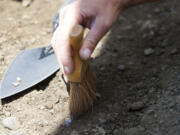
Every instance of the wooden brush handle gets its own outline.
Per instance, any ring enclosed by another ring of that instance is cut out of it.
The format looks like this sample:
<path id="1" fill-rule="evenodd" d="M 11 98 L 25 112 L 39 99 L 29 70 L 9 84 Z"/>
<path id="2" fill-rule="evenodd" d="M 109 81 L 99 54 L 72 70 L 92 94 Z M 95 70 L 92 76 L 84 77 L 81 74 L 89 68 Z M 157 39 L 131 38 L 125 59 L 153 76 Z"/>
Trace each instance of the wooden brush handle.
<path id="1" fill-rule="evenodd" d="M 67 75 L 67 79 L 68 78 L 70 82 L 81 82 L 82 70 L 83 62 L 80 58 L 79 54 L 79 50 L 81 46 L 84 33 L 84 29 L 83 26 L 79 25 L 75 25 L 71 30 L 69 37 L 70 43 L 72 47 L 73 51 L 73 57 L 74 67 L 74 71 L 70 74 Z"/>

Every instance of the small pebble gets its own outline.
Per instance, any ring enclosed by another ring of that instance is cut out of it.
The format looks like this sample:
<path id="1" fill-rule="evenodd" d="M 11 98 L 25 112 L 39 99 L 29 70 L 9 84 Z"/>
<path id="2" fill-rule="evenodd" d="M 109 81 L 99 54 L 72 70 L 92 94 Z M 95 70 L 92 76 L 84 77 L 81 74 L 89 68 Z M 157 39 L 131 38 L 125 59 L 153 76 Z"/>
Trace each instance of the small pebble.
<path id="1" fill-rule="evenodd" d="M 100 93 L 96 92 L 96 94 L 95 94 L 97 98 L 101 98 L 102 97 Z"/>
<path id="2" fill-rule="evenodd" d="M 178 53 L 178 49 L 177 48 L 173 48 L 175 49 L 171 50 L 171 54 L 174 55 Z"/>
<path id="3" fill-rule="evenodd" d="M 148 48 L 144 50 L 144 55 L 148 56 L 154 53 L 154 50 L 152 48 Z"/>
<path id="4" fill-rule="evenodd" d="M 152 11 L 155 13 L 160 13 L 161 12 L 160 8 L 156 8 Z"/>
<path id="5" fill-rule="evenodd" d="M 52 115 L 54 112 L 54 110 L 52 109 L 47 112 L 50 112 Z"/>
<path id="6" fill-rule="evenodd" d="M 128 110 L 131 111 L 138 111 L 144 108 L 145 106 L 145 104 L 143 102 L 139 101 L 137 102 L 133 102 L 135 103 L 128 104 Z"/>
<path id="7" fill-rule="evenodd" d="M 8 118 L 4 118 L 2 121 L 2 125 L 6 128 L 10 129 L 11 130 L 15 130 L 19 128 L 20 126 L 20 124 L 18 120 L 14 117 L 6 117 Z"/>
<path id="8" fill-rule="evenodd" d="M 39 107 L 40 110 L 44 110 L 45 109 L 45 105 L 44 107 L 43 105 Z"/>
<path id="9" fill-rule="evenodd" d="M 14 82 L 12 83 L 14 87 L 17 87 L 21 84 L 18 82 Z"/>
<path id="10" fill-rule="evenodd" d="M 119 65 L 118 68 L 118 70 L 123 71 L 124 71 L 126 67 L 124 66 L 126 65 Z"/>
<path id="11" fill-rule="evenodd" d="M 155 26 L 154 25 L 151 20 L 146 20 L 148 21 L 145 21 L 142 25 L 141 29 L 143 30 L 147 29 L 151 29 Z"/>
<path id="12" fill-rule="evenodd" d="M 45 106 L 45 108 L 50 110 L 51 108 L 52 110 L 53 106 L 51 103 L 47 103 Z"/>

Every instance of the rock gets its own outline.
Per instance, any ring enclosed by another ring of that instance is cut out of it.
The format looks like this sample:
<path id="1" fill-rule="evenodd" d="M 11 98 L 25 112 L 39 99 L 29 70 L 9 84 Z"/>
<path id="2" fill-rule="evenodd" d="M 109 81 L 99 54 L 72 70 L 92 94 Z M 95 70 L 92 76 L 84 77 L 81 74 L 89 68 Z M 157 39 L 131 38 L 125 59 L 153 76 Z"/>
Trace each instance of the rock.
<path id="1" fill-rule="evenodd" d="M 32 0 L 23 0 L 22 3 L 23 7 L 27 7 L 31 5 L 30 4 L 32 3 Z"/>
<path id="2" fill-rule="evenodd" d="M 40 110 L 44 110 L 45 108 L 46 107 L 42 105 L 40 106 L 39 107 Z"/>
<path id="3" fill-rule="evenodd" d="M 148 48 L 144 50 L 144 55 L 148 56 L 154 53 L 154 50 L 152 48 Z"/>
<path id="4" fill-rule="evenodd" d="M 138 111 L 144 108 L 145 106 L 144 102 L 140 101 L 139 101 L 137 102 L 136 102 L 128 104 L 128 107 L 127 107 L 129 111 Z"/>
<path id="5" fill-rule="evenodd" d="M 54 110 L 52 109 L 48 110 L 48 112 L 51 112 L 49 113 L 54 114 Z"/>
<path id="6" fill-rule="evenodd" d="M 153 12 L 158 14 L 159 13 L 161 12 L 161 9 L 159 8 L 154 8 Z"/>
<path id="7" fill-rule="evenodd" d="M 151 28 L 155 27 L 151 20 L 148 20 L 144 22 L 144 25 L 143 23 L 141 28 L 142 30 L 149 29 L 153 29 Z"/>
<path id="8" fill-rule="evenodd" d="M 46 103 L 45 108 L 51 110 L 49 109 L 53 109 L 53 105 L 52 104 L 47 102 L 47 105 Z"/>
<path id="9" fill-rule="evenodd" d="M 126 69 L 125 65 L 119 65 L 118 68 L 118 70 L 123 71 Z"/>
<path id="10" fill-rule="evenodd" d="M 73 130 L 70 135 L 79 135 L 79 133 L 75 130 Z"/>
<path id="11" fill-rule="evenodd" d="M 13 130 L 15 130 L 19 128 L 20 127 L 20 123 L 19 122 L 16 118 L 17 117 L 6 117 L 8 118 L 4 118 L 2 121 L 2 125 L 6 128 Z"/>
<path id="12" fill-rule="evenodd" d="M 100 93 L 96 92 L 96 96 L 97 98 L 101 98 L 102 97 Z"/>
<path id="13" fill-rule="evenodd" d="M 171 54 L 174 55 L 178 53 L 178 49 L 176 48 L 175 48 L 171 50 Z"/>

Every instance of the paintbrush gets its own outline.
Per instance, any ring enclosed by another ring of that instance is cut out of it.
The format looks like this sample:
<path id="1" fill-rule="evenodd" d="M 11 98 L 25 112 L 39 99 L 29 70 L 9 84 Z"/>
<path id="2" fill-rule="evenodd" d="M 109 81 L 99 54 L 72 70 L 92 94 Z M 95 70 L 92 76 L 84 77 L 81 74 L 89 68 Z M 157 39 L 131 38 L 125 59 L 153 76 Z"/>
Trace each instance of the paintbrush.
<path id="1" fill-rule="evenodd" d="M 95 75 L 89 64 L 89 59 L 88 61 L 84 61 L 80 59 L 79 52 L 80 46 L 81 48 L 84 33 L 84 29 L 83 26 L 79 25 L 75 25 L 71 30 L 69 37 L 70 43 L 71 45 L 73 50 L 73 54 L 72 58 L 74 63 L 74 71 L 70 74 L 67 75 L 67 77 L 70 83 L 70 92 L 69 107 L 71 116 L 76 117 L 87 111 L 92 107 L 93 107 L 93 103 L 96 98 L 96 90 L 95 79 Z"/>

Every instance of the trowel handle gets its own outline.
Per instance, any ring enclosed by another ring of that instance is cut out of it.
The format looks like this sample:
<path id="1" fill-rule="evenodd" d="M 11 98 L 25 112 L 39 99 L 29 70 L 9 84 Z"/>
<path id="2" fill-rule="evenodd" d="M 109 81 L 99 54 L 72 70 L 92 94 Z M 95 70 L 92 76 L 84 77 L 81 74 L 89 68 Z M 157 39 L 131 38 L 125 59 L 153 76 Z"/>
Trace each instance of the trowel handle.
<path id="1" fill-rule="evenodd" d="M 83 26 L 79 25 L 75 25 L 71 30 L 69 37 L 70 42 L 73 50 L 73 56 L 74 70 L 71 74 L 67 75 L 68 80 L 71 82 L 81 82 L 82 70 L 83 62 L 80 58 L 79 54 L 79 50 L 82 44 L 83 37 L 84 33 L 84 29 Z"/>

